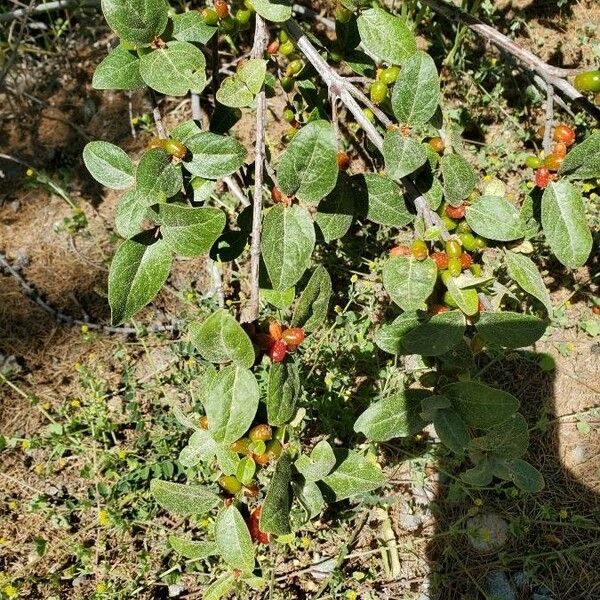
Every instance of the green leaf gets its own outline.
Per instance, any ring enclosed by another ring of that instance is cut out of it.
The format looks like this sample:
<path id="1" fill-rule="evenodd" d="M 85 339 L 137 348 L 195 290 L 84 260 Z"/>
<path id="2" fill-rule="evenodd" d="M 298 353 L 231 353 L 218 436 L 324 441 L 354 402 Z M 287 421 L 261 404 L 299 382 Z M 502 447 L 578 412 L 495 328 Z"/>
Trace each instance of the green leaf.
<path id="1" fill-rule="evenodd" d="M 168 4 L 163 0 L 102 0 L 101 5 L 106 20 L 110 28 L 121 38 L 137 45 L 148 45 L 156 36 L 160 36 L 165 29 L 168 19 Z"/>
<path id="2" fill-rule="evenodd" d="M 323 510 L 325 503 L 321 490 L 315 482 L 303 480 L 302 484 L 292 481 L 292 488 L 296 497 L 307 513 L 307 518 L 311 519 L 315 517 Z"/>
<path id="3" fill-rule="evenodd" d="M 299 473 L 303 476 L 306 481 L 316 481 L 321 480 L 331 472 L 336 462 L 336 457 L 330 444 L 325 440 L 321 440 L 311 451 L 310 456 L 302 455 L 295 461 L 295 466 Z"/>
<path id="4" fill-rule="evenodd" d="M 368 197 L 367 199 L 368 207 L 367 218 L 377 224 L 391 226 L 401 228 L 413 221 L 414 215 L 408 211 L 402 194 L 399 187 L 393 180 L 386 176 L 372 173 L 364 174 L 364 180 Z"/>
<path id="5" fill-rule="evenodd" d="M 83 151 L 83 159 L 86 167 L 94 179 L 106 187 L 119 190 L 126 189 L 133 185 L 134 181 L 133 173 L 134 169 L 133 163 L 127 154 L 120 148 L 110 143 L 102 141 L 94 141 L 87 143 Z"/>
<path id="6" fill-rule="evenodd" d="M 462 312 L 469 316 L 477 314 L 479 307 L 479 299 L 476 289 L 469 288 L 465 289 L 460 288 L 456 280 L 457 278 L 449 278 L 446 284 L 449 294 L 456 303 Z"/>
<path id="7" fill-rule="evenodd" d="M 127 238 L 132 237 L 141 231 L 141 224 L 145 217 L 147 209 L 144 205 L 138 202 L 135 190 L 129 190 L 121 198 L 116 208 L 115 215 L 115 226 L 117 231 L 122 237 Z"/>
<path id="8" fill-rule="evenodd" d="M 187 468 L 191 468 L 203 461 L 208 460 L 215 456 L 217 449 L 217 444 L 207 430 L 201 429 L 197 429 L 190 437 L 187 445 L 181 451 L 178 459 L 182 466 Z"/>
<path id="9" fill-rule="evenodd" d="M 589 226 L 586 219 L 585 208 L 580 192 L 570 183 L 564 180 L 550 183 L 543 193 L 541 207 L 541 221 L 545 237 L 552 251 L 562 264 L 571 268 L 576 268 L 585 264 L 591 252 L 593 240 Z"/>
<path id="10" fill-rule="evenodd" d="M 534 262 L 525 255 L 507 251 L 505 256 L 508 273 L 511 278 L 526 292 L 539 300 L 545 307 L 550 318 L 552 315 L 553 309 L 549 294 L 538 269 Z"/>
<path id="11" fill-rule="evenodd" d="M 158 148 L 145 151 L 136 169 L 136 199 L 138 203 L 148 206 L 162 202 L 171 197 L 181 190 L 183 183 L 181 168 L 172 162 L 172 157 L 162 149 Z"/>
<path id="12" fill-rule="evenodd" d="M 167 42 L 166 47 L 156 49 L 140 58 L 140 73 L 145 83 L 153 89 L 163 94 L 174 96 L 185 96 L 189 91 L 200 94 L 206 85 L 206 62 L 202 51 L 189 42 L 179 41 Z"/>
<path id="13" fill-rule="evenodd" d="M 490 344 L 510 348 L 518 348 L 530 346 L 540 339 L 546 329 L 546 321 L 534 316 L 508 311 L 496 313 L 486 311 L 482 313 L 476 324 L 477 332 Z"/>
<path id="14" fill-rule="evenodd" d="M 320 264 L 313 272 L 297 303 L 292 318 L 291 325 L 301 327 L 308 333 L 312 332 L 318 328 L 326 318 L 328 309 L 329 302 L 332 292 L 332 284 L 331 279 L 326 269 Z"/>
<path id="15" fill-rule="evenodd" d="M 242 367 L 250 368 L 254 364 L 255 358 L 255 353 L 253 345 L 249 337 L 237 320 L 225 309 L 219 309 L 201 323 L 192 323 L 189 327 L 190 340 L 206 361 L 217 363 L 226 363 L 232 361 Z"/>
<path id="16" fill-rule="evenodd" d="M 241 459 L 238 464 L 236 471 L 236 478 L 244 485 L 249 485 L 252 481 L 254 477 L 256 470 L 256 465 L 254 461 L 251 457 L 247 456 Z"/>
<path id="17" fill-rule="evenodd" d="M 239 569 L 243 572 L 249 572 L 253 570 L 255 564 L 254 549 L 249 530 L 243 518 L 236 506 L 230 505 L 222 510 L 217 517 L 215 524 L 215 536 L 216 542 L 220 555 L 229 566 L 235 569 Z"/>
<path id="18" fill-rule="evenodd" d="M 202 486 L 196 485 L 187 485 L 156 479 L 152 479 L 150 483 L 150 491 L 159 505 L 164 509 L 170 512 L 185 516 L 193 515 L 198 516 L 204 515 L 221 503 L 220 497 L 213 492 Z"/>
<path id="19" fill-rule="evenodd" d="M 261 299 L 275 307 L 285 310 L 285 309 L 289 308 L 294 301 L 295 297 L 295 286 L 284 290 L 276 290 L 265 288 L 260 288 L 260 295 Z"/>
<path id="20" fill-rule="evenodd" d="M 217 208 L 194 208 L 173 204 L 160 203 L 150 209 L 153 218 L 160 228 L 162 238 L 171 249 L 175 253 L 185 257 L 196 257 L 208 252 L 220 235 L 225 227 L 226 219 L 224 212 Z"/>
<path id="21" fill-rule="evenodd" d="M 427 390 L 407 389 L 379 401 L 373 404 L 359 416 L 354 425 L 354 431 L 362 433 L 371 441 L 386 441 L 394 438 L 410 436 L 419 431 L 426 425 L 420 417 L 421 399 L 431 394 Z"/>
<path id="22" fill-rule="evenodd" d="M 424 308 L 425 302 L 433 291 L 437 277 L 437 268 L 435 262 L 430 258 L 418 262 L 414 257 L 399 256 L 390 258 L 384 263 L 383 272 L 383 284 L 386 291 L 397 305 L 406 311 Z"/>
<path id="23" fill-rule="evenodd" d="M 459 343 L 465 333 L 465 317 L 460 311 L 449 311 L 434 316 L 404 334 L 401 344 L 406 354 L 419 354 L 423 356 L 437 356 L 446 353 Z"/>
<path id="24" fill-rule="evenodd" d="M 440 94 L 440 86 L 436 67 L 432 58 L 426 52 L 418 51 L 405 61 L 399 76 L 395 83 L 392 93 L 391 101 L 393 112 L 399 122 L 413 127 L 425 124 L 432 118 L 437 108 Z"/>
<path id="25" fill-rule="evenodd" d="M 424 146 L 419 142 L 409 137 L 405 137 L 399 130 L 389 130 L 384 134 L 383 148 L 382 152 L 384 157 L 386 174 L 393 179 L 400 179 L 414 172 L 427 161 L 427 155 Z"/>
<path id="26" fill-rule="evenodd" d="M 218 29 L 216 26 L 207 25 L 198 10 L 190 10 L 190 11 L 178 14 L 172 15 L 173 29 L 173 38 L 180 41 L 193 42 L 201 44 L 206 44 L 213 36 Z"/>
<path id="27" fill-rule="evenodd" d="M 96 89 L 131 90 L 142 88 L 145 84 L 140 74 L 139 67 L 139 58 L 121 45 L 111 50 L 108 54 L 96 68 L 92 81 L 92 86 Z"/>
<path id="28" fill-rule="evenodd" d="M 380 59 L 393 64 L 400 64 L 417 51 L 416 41 L 414 36 L 403 20 L 377 7 L 364 10 L 358 18 L 357 23 L 360 37 L 365 48 Z"/>
<path id="29" fill-rule="evenodd" d="M 474 438 L 471 442 L 472 447 L 483 452 L 491 452 L 498 456 L 509 459 L 515 459 L 521 457 L 527 450 L 529 442 L 529 433 L 527 423 L 525 419 L 520 413 L 516 413 L 503 422 L 489 430 L 485 436 Z"/>
<path id="30" fill-rule="evenodd" d="M 335 450 L 336 464 L 333 471 L 322 480 L 321 484 L 324 488 L 326 494 L 332 501 L 340 501 L 375 489 L 382 486 L 385 482 L 385 478 L 380 468 L 356 452 L 348 450 Z"/>
<path id="31" fill-rule="evenodd" d="M 236 585 L 236 581 L 232 575 L 226 574 L 215 581 L 203 591 L 203 600 L 220 600 L 230 592 Z"/>
<path id="32" fill-rule="evenodd" d="M 283 22 L 288 20 L 292 15 L 292 4 L 291 0 L 253 0 L 252 5 L 254 9 L 259 15 L 268 20 L 274 22 Z"/>
<path id="33" fill-rule="evenodd" d="M 441 160 L 441 169 L 443 181 L 444 196 L 449 203 L 453 205 L 458 205 L 473 192 L 477 181 L 477 174 L 471 165 L 461 156 L 457 154 L 445 154 Z"/>
<path id="34" fill-rule="evenodd" d="M 444 396 L 437 395 L 425 397 L 421 402 L 422 411 L 420 414 L 421 418 L 426 421 L 431 421 L 435 418 L 435 413 L 440 409 L 451 407 L 451 401 Z"/>
<path id="35" fill-rule="evenodd" d="M 258 384 L 252 372 L 239 366 L 231 365 L 219 371 L 204 401 L 204 406 L 208 419 L 211 434 L 216 441 L 225 444 L 230 444 L 243 436 L 250 426 L 256 414 L 258 407 L 260 393 Z"/>
<path id="36" fill-rule="evenodd" d="M 510 241 L 524 237 L 519 210 L 515 205 L 504 198 L 493 196 L 482 196 L 475 202 L 467 207 L 465 216 L 468 224 L 478 235 L 494 240 L 503 241 Z"/>
<path id="37" fill-rule="evenodd" d="M 472 468 L 464 472 L 460 476 L 461 480 L 470 485 L 478 487 L 488 486 L 492 482 L 493 476 L 492 470 L 489 460 L 482 460 Z"/>
<path id="38" fill-rule="evenodd" d="M 326 196 L 334 189 L 337 179 L 339 170 L 336 157 L 337 153 L 337 144 L 332 124 L 323 120 L 317 120 L 309 123 L 300 129 L 281 156 L 277 170 L 277 177 L 278 185 L 282 192 L 289 196 L 295 196 L 300 202 L 309 203 L 316 203 Z"/>
<path id="39" fill-rule="evenodd" d="M 171 251 L 163 241 L 155 238 L 153 232 L 143 232 L 122 243 L 113 257 L 108 276 L 108 298 L 111 309 L 112 323 L 116 325 L 131 318 L 154 298 L 166 281 L 171 268 L 172 258 Z"/>
<path id="40" fill-rule="evenodd" d="M 308 211 L 303 207 L 296 205 L 288 207 L 279 204 L 272 207 L 264 217 L 261 244 L 261 252 L 273 289 L 278 290 L 283 290 L 294 286 L 302 276 L 309 264 L 311 255 L 315 244 L 315 234 L 313 222 Z"/>
<path id="41" fill-rule="evenodd" d="M 455 453 L 462 455 L 468 447 L 470 440 L 469 430 L 458 412 L 452 408 L 449 407 L 445 408 L 440 408 L 436 410 L 433 416 L 433 422 L 436 432 L 442 443 Z"/>
<path id="42" fill-rule="evenodd" d="M 558 172 L 559 176 L 567 176 L 573 179 L 589 179 L 600 178 L 600 132 L 596 132 L 591 135 L 585 140 L 572 148 L 565 158 Z"/>
<path id="43" fill-rule="evenodd" d="M 216 449 L 216 458 L 219 469 L 226 475 L 236 475 L 240 460 L 239 455 L 228 446 L 225 446 L 221 444 L 217 444 Z"/>
<path id="44" fill-rule="evenodd" d="M 346 176 L 340 175 L 338 179 L 335 187 L 331 193 L 319 203 L 317 211 L 315 215 L 315 221 L 318 225 L 326 242 L 343 237 L 349 229 L 353 221 L 355 201 L 349 180 Z"/>
<path id="45" fill-rule="evenodd" d="M 169 544 L 176 552 L 186 558 L 196 560 L 209 557 L 218 553 L 218 549 L 216 543 L 212 542 L 192 540 L 173 535 L 168 538 Z"/>
<path id="46" fill-rule="evenodd" d="M 266 75 L 266 61 L 262 59 L 250 59 L 245 62 L 239 70 L 235 74 L 224 79 L 216 95 L 218 102 L 226 106 L 234 108 L 249 106 L 261 89 Z"/>
<path id="47" fill-rule="evenodd" d="M 526 492 L 532 493 L 536 493 L 542 490 L 545 486 L 544 477 L 538 470 L 525 460 L 520 459 L 516 459 L 511 461 L 507 461 L 506 465 L 508 468 L 513 482 L 517 487 Z"/>
<path id="48" fill-rule="evenodd" d="M 284 451 L 276 464 L 275 469 L 271 479 L 271 483 L 267 492 L 263 505 L 259 523 L 259 527 L 261 531 L 277 535 L 284 535 L 291 532 L 290 516 L 292 501 L 291 478 L 292 471 L 291 466 L 292 463 L 290 454 Z"/>
<path id="49" fill-rule="evenodd" d="M 298 369 L 295 363 L 288 359 L 287 361 L 278 363 L 270 363 L 266 403 L 267 407 L 268 424 L 275 426 L 282 426 L 291 420 L 295 413 L 296 404 L 300 391 L 300 382 Z"/>
<path id="50" fill-rule="evenodd" d="M 420 321 L 417 315 L 411 312 L 407 312 L 402 314 L 391 323 L 383 325 L 375 334 L 374 341 L 377 346 L 386 352 L 393 354 L 405 354 L 406 352 L 402 345 L 402 342 L 407 332 L 413 329 L 419 325 Z"/>
<path id="51" fill-rule="evenodd" d="M 440 391 L 451 400 L 453 406 L 470 426 L 486 429 L 490 428 L 508 419 L 519 407 L 519 401 L 510 393 L 490 387 L 477 381 L 467 381 L 448 384 Z"/>
<path id="52" fill-rule="evenodd" d="M 171 137 L 183 143 L 192 154 L 192 159 L 184 162 L 185 168 L 194 175 L 209 179 L 215 179 L 229 175 L 236 171 L 243 165 L 247 155 L 245 147 L 238 141 L 230 136 L 220 135 L 210 132 L 200 130 L 192 120 L 180 125 L 171 132 Z"/>

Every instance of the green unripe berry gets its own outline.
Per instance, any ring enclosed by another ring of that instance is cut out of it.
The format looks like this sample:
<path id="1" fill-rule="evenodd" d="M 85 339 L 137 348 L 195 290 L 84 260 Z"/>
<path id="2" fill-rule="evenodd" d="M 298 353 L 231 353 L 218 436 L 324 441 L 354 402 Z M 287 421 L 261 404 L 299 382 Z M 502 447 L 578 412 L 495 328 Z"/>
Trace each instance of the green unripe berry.
<path id="1" fill-rule="evenodd" d="M 279 50 L 280 54 L 284 56 L 290 55 L 294 50 L 294 46 L 293 41 L 289 40 L 280 44 Z"/>
<path id="2" fill-rule="evenodd" d="M 363 111 L 363 113 L 368 120 L 373 123 L 375 120 L 375 116 L 372 110 L 368 108 L 364 108 Z"/>
<path id="3" fill-rule="evenodd" d="M 238 22 L 242 26 L 247 25 L 252 17 L 253 11 L 249 9 L 238 9 L 235 16 Z"/>
<path id="4" fill-rule="evenodd" d="M 381 81 L 375 81 L 370 88 L 370 97 L 373 103 L 378 104 L 384 101 L 387 95 L 388 88 L 386 84 Z"/>
<path id="5" fill-rule="evenodd" d="M 288 122 L 290 123 L 295 120 L 295 115 L 294 111 L 288 108 L 284 110 L 283 115 L 283 119 Z"/>
<path id="6" fill-rule="evenodd" d="M 456 240 L 447 241 L 445 246 L 446 252 L 449 258 L 457 258 L 461 256 L 462 252 L 462 247 L 460 243 Z"/>
<path id="7" fill-rule="evenodd" d="M 475 236 L 471 233 L 462 233 L 458 235 L 464 249 L 468 251 L 473 251 L 477 249 L 477 244 Z"/>
<path id="8" fill-rule="evenodd" d="M 224 475 L 217 480 L 219 484 L 228 494 L 234 495 L 238 493 L 242 489 L 242 485 L 240 481 L 234 476 L 230 475 Z"/>
<path id="9" fill-rule="evenodd" d="M 531 155 L 525 158 L 525 164 L 528 168 L 537 169 L 541 167 L 543 163 L 541 159 L 536 156 Z"/>
<path id="10" fill-rule="evenodd" d="M 213 26 L 217 25 L 219 21 L 218 15 L 214 9 L 209 8 L 205 8 L 201 13 L 204 23 L 208 25 Z"/>
<path id="11" fill-rule="evenodd" d="M 452 257 L 448 259 L 448 266 L 447 270 L 449 274 L 453 277 L 457 277 L 461 274 L 462 268 L 461 262 L 460 258 L 456 257 Z"/>
<path id="12" fill-rule="evenodd" d="M 597 92 L 600 91 L 600 71 L 596 70 L 594 71 L 590 71 L 578 74 L 575 78 L 574 83 L 575 88 L 579 91 Z"/>
<path id="13" fill-rule="evenodd" d="M 459 222 L 457 227 L 456 229 L 457 233 L 461 234 L 466 233 L 471 233 L 471 229 L 467 222 L 464 220 Z"/>
<path id="14" fill-rule="evenodd" d="M 412 243 L 411 248 L 412 254 L 414 258 L 420 261 L 425 260 L 428 255 L 428 248 L 426 243 L 422 240 L 416 240 Z"/>
<path id="15" fill-rule="evenodd" d="M 439 275 L 441 280 L 444 284 L 445 285 L 447 285 L 449 280 L 453 277 L 452 276 L 447 270 L 439 271 Z"/>
<path id="16" fill-rule="evenodd" d="M 245 8 L 249 10 L 254 11 L 254 8 L 252 3 L 251 0 L 244 0 L 243 6 L 244 4 Z"/>
<path id="17" fill-rule="evenodd" d="M 478 249 L 482 249 L 487 247 L 487 243 L 485 239 L 479 236 L 475 237 L 476 248 Z"/>
<path id="18" fill-rule="evenodd" d="M 286 43 L 289 39 L 289 37 L 286 31 L 282 29 L 282 30 L 279 31 L 278 36 L 280 43 Z"/>
<path id="19" fill-rule="evenodd" d="M 341 23 L 346 23 L 352 18 L 353 12 L 348 9 L 340 4 L 338 4 L 335 13 L 335 19 Z"/>
<path id="20" fill-rule="evenodd" d="M 400 72 L 400 68 L 396 66 L 392 66 L 383 70 L 380 75 L 379 80 L 388 85 L 393 84 L 397 79 Z"/>
<path id="21" fill-rule="evenodd" d="M 344 57 L 343 53 L 341 49 L 336 47 L 334 47 L 330 50 L 329 55 L 330 59 L 334 62 L 340 62 L 343 58 Z"/>
<path id="22" fill-rule="evenodd" d="M 470 272 L 476 277 L 480 277 L 482 274 L 482 266 L 479 264 L 472 264 L 469 268 Z"/>
<path id="23" fill-rule="evenodd" d="M 285 76 L 281 80 L 281 85 L 284 91 L 289 93 L 293 90 L 294 86 L 294 80 L 290 77 Z"/>
<path id="24" fill-rule="evenodd" d="M 239 29 L 239 24 L 236 18 L 229 15 L 221 20 L 221 27 L 224 33 L 236 33 Z"/>
<path id="25" fill-rule="evenodd" d="M 298 59 L 296 59 L 289 63 L 286 70 L 286 75 L 288 76 L 292 76 L 298 74 L 302 69 L 304 65 L 303 64 L 302 60 Z"/>

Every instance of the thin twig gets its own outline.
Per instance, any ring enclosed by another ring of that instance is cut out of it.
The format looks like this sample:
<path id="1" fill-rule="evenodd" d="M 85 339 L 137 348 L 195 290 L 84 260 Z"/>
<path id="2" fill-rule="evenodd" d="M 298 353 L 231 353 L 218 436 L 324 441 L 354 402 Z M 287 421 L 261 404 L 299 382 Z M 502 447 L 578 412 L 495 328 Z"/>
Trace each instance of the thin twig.
<path id="1" fill-rule="evenodd" d="M 437 12 L 452 20 L 464 23 L 473 31 L 484 38 L 490 41 L 502 50 L 513 56 L 530 70 L 537 74 L 548 84 L 552 85 L 584 110 L 600 121 L 600 110 L 582 95 L 566 78 L 582 71 L 582 69 L 566 69 L 550 65 L 528 50 L 520 46 L 500 32 L 457 7 L 442 0 L 421 0 L 421 2 Z"/>
<path id="2" fill-rule="evenodd" d="M 157 98 L 155 92 L 150 87 L 150 93 L 153 110 L 153 118 L 156 126 L 158 137 L 161 139 L 167 139 L 167 134 L 162 120 L 162 116 L 159 108 Z"/>
<path id="3" fill-rule="evenodd" d="M 192 117 L 198 126 L 202 126 L 202 111 L 200 103 L 200 98 L 199 94 L 192 92 L 191 95 L 191 101 Z"/>
<path id="4" fill-rule="evenodd" d="M 99 0 L 55 0 L 57 1 L 47 2 L 27 8 L 20 8 L 10 12 L 0 13 L 0 22 L 8 22 L 25 15 L 32 15 L 72 7 L 92 7 L 99 6 L 100 4 Z"/>
<path id="5" fill-rule="evenodd" d="M 223 182 L 225 183 L 229 190 L 231 194 L 237 198 L 240 202 L 242 206 L 247 207 L 251 205 L 250 201 L 241 188 L 233 176 L 228 176 L 223 178 Z"/>
<path id="6" fill-rule="evenodd" d="M 214 35 L 211 40 L 210 45 L 211 49 L 212 71 L 212 79 L 211 84 L 216 105 L 216 95 L 219 88 L 220 83 L 219 62 L 218 36 Z"/>
<path id="7" fill-rule="evenodd" d="M 242 321 L 247 322 L 253 322 L 257 320 L 259 315 L 259 277 L 260 255 L 260 242 L 262 211 L 263 178 L 265 158 L 265 135 L 266 95 L 263 87 L 257 97 L 254 179 L 253 212 L 251 238 L 250 302 L 243 316 Z M 251 54 L 251 58 L 262 58 L 268 43 L 268 30 L 264 20 L 257 13 L 256 17 L 254 41 Z"/>
<path id="8" fill-rule="evenodd" d="M 286 22 L 286 28 L 295 42 L 297 47 L 306 57 L 327 86 L 331 95 L 338 97 L 352 114 L 371 142 L 382 153 L 383 139 L 372 122 L 368 119 L 355 99 L 360 94 L 351 83 L 336 73 L 321 56 L 295 20 L 291 19 Z M 431 209 L 413 181 L 408 176 L 400 179 L 413 201 L 416 209 L 420 214 L 425 215 L 437 226 L 443 239 L 448 240 L 451 236 L 437 213 Z"/>
<path id="9" fill-rule="evenodd" d="M 54 307 L 45 301 L 37 291 L 15 270 L 2 253 L 0 253 L 0 267 L 12 276 L 17 282 L 25 294 L 30 299 L 46 312 L 51 315 L 58 321 L 71 325 L 85 326 L 90 330 L 95 330 L 102 331 L 106 333 L 132 334 L 139 334 L 141 328 L 129 327 L 116 327 L 93 323 L 73 317 Z M 145 329 L 150 332 L 172 331 L 180 329 L 177 325 L 154 325 Z"/>
<path id="10" fill-rule="evenodd" d="M 554 123 L 553 115 L 554 113 L 554 88 L 552 84 L 548 82 L 546 92 L 547 96 L 546 103 L 545 120 L 543 142 L 543 148 L 546 155 L 550 155 L 552 148 L 552 131 Z"/>

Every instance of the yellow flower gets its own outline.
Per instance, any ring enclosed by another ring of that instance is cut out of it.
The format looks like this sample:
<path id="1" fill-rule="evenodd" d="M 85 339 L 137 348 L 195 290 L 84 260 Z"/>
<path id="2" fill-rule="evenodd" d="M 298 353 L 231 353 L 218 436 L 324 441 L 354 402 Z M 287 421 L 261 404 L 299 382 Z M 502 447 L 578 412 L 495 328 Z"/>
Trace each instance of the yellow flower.
<path id="1" fill-rule="evenodd" d="M 9 585 L 4 586 L 3 590 L 2 590 L 5 595 L 10 599 L 17 597 L 18 593 L 18 591 L 13 585 L 9 584 Z"/>
<path id="2" fill-rule="evenodd" d="M 51 409 L 52 408 L 52 404 L 48 401 L 47 401 L 43 403 L 42 403 L 41 407 L 45 410 L 47 411 Z"/>
<path id="3" fill-rule="evenodd" d="M 78 408 L 82 405 L 81 404 L 80 400 L 76 399 L 72 399 L 70 402 L 70 405 L 74 408 Z"/>
<path id="4" fill-rule="evenodd" d="M 30 440 L 26 439 L 21 442 L 21 449 L 25 451 L 29 449 L 31 445 L 31 444 Z"/>
<path id="5" fill-rule="evenodd" d="M 131 121 L 133 125 L 138 125 L 139 123 L 139 118 L 137 117 L 133 117 Z"/>
<path id="6" fill-rule="evenodd" d="M 559 511 L 559 515 L 560 519 L 566 519 L 568 516 L 568 511 L 564 508 Z"/>
<path id="7" fill-rule="evenodd" d="M 228 307 L 232 306 L 233 302 L 231 299 L 227 299 L 225 303 Z"/>
<path id="8" fill-rule="evenodd" d="M 108 512 L 104 509 L 100 509 L 98 517 L 98 521 L 101 526 L 107 526 L 109 523 L 109 517 Z"/>
<path id="9" fill-rule="evenodd" d="M 33 471 L 34 469 L 35 474 L 39 476 L 43 474 L 44 470 L 44 466 L 40 464 L 36 465 L 35 464 Z"/>
<path id="10" fill-rule="evenodd" d="M 26 172 L 26 175 L 29 177 L 31 177 L 35 174 L 34 173 L 33 169 L 29 168 L 28 168 Z"/>
<path id="11" fill-rule="evenodd" d="M 118 458 L 122 460 L 126 458 L 127 454 L 128 453 L 124 450 L 119 450 L 118 453 Z"/>
<path id="12" fill-rule="evenodd" d="M 89 332 L 89 328 L 88 325 L 84 324 L 83 323 L 80 327 L 80 329 L 81 333 L 85 333 L 84 334 Z"/>
<path id="13" fill-rule="evenodd" d="M 341 306 L 337 305 L 335 305 L 334 310 L 337 314 L 340 314 L 342 311 L 343 310 Z"/>
<path id="14" fill-rule="evenodd" d="M 372 261 L 370 261 L 367 266 L 368 266 L 369 269 L 372 270 L 376 267 L 376 263 Z"/>
<path id="15" fill-rule="evenodd" d="M 358 596 L 357 595 L 356 591 L 352 590 L 348 590 L 345 595 L 347 600 L 356 600 Z"/>
<path id="16" fill-rule="evenodd" d="M 483 506 L 483 500 L 479 498 L 475 498 L 473 502 L 474 505 L 479 507 Z"/>
<path id="17" fill-rule="evenodd" d="M 18 505 L 17 501 L 13 500 L 12 500 L 8 502 L 8 508 L 11 510 L 17 510 L 18 506 Z"/>
<path id="18" fill-rule="evenodd" d="M 107 589 L 107 587 L 105 583 L 103 582 L 101 582 L 96 585 L 96 591 L 99 593 L 104 593 Z"/>
<path id="19" fill-rule="evenodd" d="M 497 59 L 496 57 L 492 57 L 490 60 L 490 64 L 493 66 L 495 66 L 497 63 Z"/>
<path id="20" fill-rule="evenodd" d="M 351 282 L 354 283 L 357 281 L 358 281 L 358 276 L 355 274 L 354 273 L 351 277 Z"/>
<path id="21" fill-rule="evenodd" d="M 301 540 L 302 547 L 306 549 L 308 549 L 311 545 L 311 539 L 307 537 L 303 537 Z"/>
<path id="22" fill-rule="evenodd" d="M 196 361 L 195 358 L 196 357 L 191 356 L 186 360 L 186 364 L 190 366 L 194 365 Z"/>

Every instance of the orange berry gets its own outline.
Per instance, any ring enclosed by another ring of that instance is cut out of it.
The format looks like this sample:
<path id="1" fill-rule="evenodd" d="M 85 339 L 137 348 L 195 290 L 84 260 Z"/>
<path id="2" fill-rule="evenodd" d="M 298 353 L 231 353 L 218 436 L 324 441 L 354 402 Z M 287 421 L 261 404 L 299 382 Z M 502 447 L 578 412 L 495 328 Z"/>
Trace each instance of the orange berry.
<path id="1" fill-rule="evenodd" d="M 447 269 L 448 265 L 448 255 L 444 252 L 437 251 L 432 254 L 431 257 L 435 262 L 439 270 L 443 270 Z"/>
<path id="2" fill-rule="evenodd" d="M 286 343 L 289 346 L 298 347 L 296 346 L 300 345 L 305 338 L 305 333 L 303 329 L 298 327 L 295 327 L 284 330 L 281 336 L 282 341 Z"/>
<path id="3" fill-rule="evenodd" d="M 269 333 L 272 339 L 276 341 L 282 339 L 282 333 L 283 329 L 280 323 L 274 320 L 270 320 L 268 325 Z"/>
<path id="4" fill-rule="evenodd" d="M 220 19 L 226 19 L 229 15 L 229 6 L 225 0 L 214 0 L 214 8 L 218 15 Z"/>
<path id="5" fill-rule="evenodd" d="M 471 265 L 473 261 L 472 262 L 472 257 L 467 253 L 463 252 L 460 257 L 461 265 L 462 269 L 468 269 Z"/>
<path id="6" fill-rule="evenodd" d="M 350 159 L 347 153 L 342 151 L 341 151 L 337 153 L 337 163 L 340 171 L 345 171 L 349 168 L 350 164 Z"/>
<path id="7" fill-rule="evenodd" d="M 208 417 L 205 415 L 203 415 L 199 420 L 199 424 L 202 429 L 207 430 L 208 430 Z"/>
<path id="8" fill-rule="evenodd" d="M 465 205 L 461 204 L 460 206 L 447 206 L 445 210 L 446 215 L 452 219 L 462 219 L 465 214 Z"/>
<path id="9" fill-rule="evenodd" d="M 439 154 L 443 153 L 445 149 L 445 145 L 444 142 L 441 137 L 434 137 L 429 140 L 429 145 L 433 151 Z"/>
<path id="10" fill-rule="evenodd" d="M 409 256 L 413 253 L 412 252 L 409 246 L 405 245 L 394 246 L 389 252 L 390 257 L 400 256 Z"/>
<path id="11" fill-rule="evenodd" d="M 554 130 L 553 135 L 553 139 L 558 142 L 562 142 L 568 146 L 572 145 L 575 141 L 576 135 L 572 128 L 565 124 L 558 124 Z"/>

